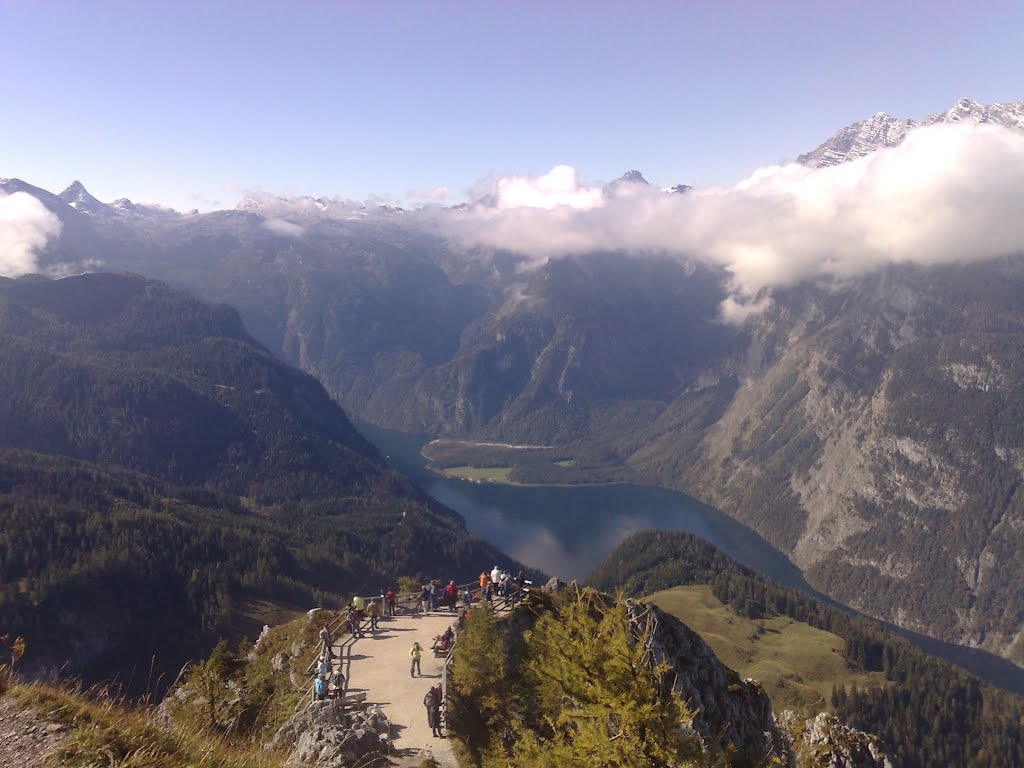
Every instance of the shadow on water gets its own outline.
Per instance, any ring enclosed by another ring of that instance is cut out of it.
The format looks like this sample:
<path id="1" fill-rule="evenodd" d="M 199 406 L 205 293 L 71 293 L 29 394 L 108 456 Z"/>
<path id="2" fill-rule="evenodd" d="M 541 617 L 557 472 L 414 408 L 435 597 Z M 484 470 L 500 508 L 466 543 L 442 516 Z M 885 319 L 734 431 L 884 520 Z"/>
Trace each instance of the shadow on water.
<path id="1" fill-rule="evenodd" d="M 780 585 L 797 588 L 842 609 L 858 613 L 809 587 L 798 567 L 753 530 L 716 509 L 680 493 L 657 488 L 624 484 L 601 486 L 518 486 L 472 482 L 439 476 L 428 469 L 419 449 L 430 439 L 361 424 L 357 427 L 387 458 L 390 464 L 408 476 L 431 496 L 462 515 L 471 533 L 493 543 L 515 559 L 565 580 L 586 578 L 622 540 L 634 532 L 647 529 L 683 530 L 705 538 L 730 557 Z M 1024 670 L 1003 658 L 987 652 L 947 643 L 887 624 L 887 628 L 913 642 L 923 650 L 958 665 L 994 685 L 1024 696 Z"/>

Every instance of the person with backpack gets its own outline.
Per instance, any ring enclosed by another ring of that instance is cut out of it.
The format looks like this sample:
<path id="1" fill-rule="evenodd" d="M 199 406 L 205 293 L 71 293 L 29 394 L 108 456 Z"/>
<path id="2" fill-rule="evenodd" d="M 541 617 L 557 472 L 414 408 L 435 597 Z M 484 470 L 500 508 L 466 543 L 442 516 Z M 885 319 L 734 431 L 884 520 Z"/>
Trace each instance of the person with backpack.
<path id="1" fill-rule="evenodd" d="M 324 700 L 327 692 L 326 684 L 322 676 L 318 674 L 314 680 L 313 693 L 314 700 Z"/>
<path id="2" fill-rule="evenodd" d="M 409 652 L 409 655 L 411 659 L 411 668 L 410 673 L 411 677 L 415 677 L 418 674 L 422 675 L 420 668 L 420 665 L 422 653 L 422 648 L 418 642 L 414 642 Z"/>

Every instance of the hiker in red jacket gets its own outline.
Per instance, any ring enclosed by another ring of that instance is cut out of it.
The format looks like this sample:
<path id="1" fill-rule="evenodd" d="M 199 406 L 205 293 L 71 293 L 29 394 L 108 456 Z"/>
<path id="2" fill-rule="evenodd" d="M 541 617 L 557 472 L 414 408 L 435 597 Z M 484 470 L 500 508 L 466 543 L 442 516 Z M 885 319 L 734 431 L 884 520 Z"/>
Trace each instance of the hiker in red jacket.
<path id="1" fill-rule="evenodd" d="M 458 590 L 453 579 L 447 584 L 444 591 L 444 598 L 448 605 L 450 612 L 455 612 L 455 608 L 458 597 Z"/>

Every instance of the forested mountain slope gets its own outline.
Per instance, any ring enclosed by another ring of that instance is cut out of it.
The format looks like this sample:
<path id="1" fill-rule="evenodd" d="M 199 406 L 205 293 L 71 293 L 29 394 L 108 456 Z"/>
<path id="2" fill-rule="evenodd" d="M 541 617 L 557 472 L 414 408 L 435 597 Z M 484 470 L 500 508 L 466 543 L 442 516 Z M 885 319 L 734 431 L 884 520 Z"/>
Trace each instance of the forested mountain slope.
<path id="1" fill-rule="evenodd" d="M 314 379 L 279 362 L 247 336 L 233 310 L 203 304 L 164 285 L 128 275 L 95 274 L 55 281 L 32 279 L 0 282 L 0 450 L 0 559 L 4 625 L 27 635 L 30 651 L 26 664 L 58 667 L 70 655 L 72 671 L 96 677 L 137 666 L 135 684 L 155 655 L 155 674 L 174 673 L 185 658 L 208 647 L 217 634 L 235 634 L 252 616 L 248 604 L 260 600 L 305 608 L 315 601 L 336 602 L 352 591 L 375 591 L 401 574 L 470 578 L 498 555 L 494 548 L 467 535 L 460 517 L 428 499 L 384 463 Z"/>

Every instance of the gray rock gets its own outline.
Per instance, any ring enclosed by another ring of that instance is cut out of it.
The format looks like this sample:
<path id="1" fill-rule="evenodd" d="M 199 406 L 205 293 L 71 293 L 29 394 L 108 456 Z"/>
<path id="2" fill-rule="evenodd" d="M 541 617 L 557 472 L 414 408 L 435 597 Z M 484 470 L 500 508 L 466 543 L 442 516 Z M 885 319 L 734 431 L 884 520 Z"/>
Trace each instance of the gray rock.
<path id="1" fill-rule="evenodd" d="M 879 749 L 876 737 L 843 724 L 835 715 L 823 712 L 810 719 L 804 719 L 787 709 L 778 716 L 778 726 L 790 735 L 793 753 L 798 765 L 810 759 L 824 768 L 892 768 L 891 760 Z"/>
<path id="2" fill-rule="evenodd" d="M 364 762 L 369 755 L 387 755 L 391 751 L 390 723 L 379 707 L 372 707 L 370 711 L 347 711 L 332 699 L 312 703 L 281 726 L 271 743 L 274 747 L 292 748 L 286 764 L 294 768 L 309 765 L 340 767 Z M 371 727 L 370 722 L 376 720 L 376 727 Z"/>
<path id="3" fill-rule="evenodd" d="M 290 657 L 283 650 L 273 656 L 271 660 L 271 664 L 274 671 L 280 673 L 286 669 Z"/>

